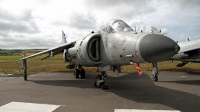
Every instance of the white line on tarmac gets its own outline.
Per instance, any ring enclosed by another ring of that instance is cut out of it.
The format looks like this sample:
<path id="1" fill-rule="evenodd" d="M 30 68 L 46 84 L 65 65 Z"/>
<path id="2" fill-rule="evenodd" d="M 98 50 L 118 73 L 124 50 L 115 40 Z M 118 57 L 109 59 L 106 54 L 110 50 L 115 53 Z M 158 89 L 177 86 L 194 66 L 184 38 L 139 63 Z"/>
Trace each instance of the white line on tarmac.
<path id="1" fill-rule="evenodd" d="M 51 112 L 55 110 L 56 109 L 62 105 L 43 104 L 32 103 L 18 102 L 11 102 L 7 104 L 0 107 L 0 112 Z"/>
<path id="2" fill-rule="evenodd" d="M 178 110 L 149 110 L 135 109 L 115 109 L 115 111 L 113 112 L 182 112 Z"/>

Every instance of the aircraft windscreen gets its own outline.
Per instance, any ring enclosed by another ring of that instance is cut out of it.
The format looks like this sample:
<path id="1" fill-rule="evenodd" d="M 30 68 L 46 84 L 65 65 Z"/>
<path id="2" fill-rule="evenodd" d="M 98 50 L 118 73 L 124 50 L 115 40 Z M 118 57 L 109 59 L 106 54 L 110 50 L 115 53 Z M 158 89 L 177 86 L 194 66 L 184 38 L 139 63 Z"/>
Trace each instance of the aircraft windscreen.
<path id="1" fill-rule="evenodd" d="M 134 30 L 123 21 L 121 20 L 113 20 L 108 22 L 106 22 L 108 23 L 101 28 L 104 32 L 105 31 L 109 33 L 112 33 L 124 31 L 124 32 L 128 31 L 132 31 Z"/>

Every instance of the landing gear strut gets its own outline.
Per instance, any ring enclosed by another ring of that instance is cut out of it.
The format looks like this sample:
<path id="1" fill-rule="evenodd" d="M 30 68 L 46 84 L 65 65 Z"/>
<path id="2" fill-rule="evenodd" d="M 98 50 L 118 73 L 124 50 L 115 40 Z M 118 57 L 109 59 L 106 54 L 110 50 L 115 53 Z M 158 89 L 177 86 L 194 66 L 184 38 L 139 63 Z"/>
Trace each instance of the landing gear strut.
<path id="1" fill-rule="evenodd" d="M 105 71 L 100 71 L 102 72 L 98 75 L 97 76 L 95 79 L 94 86 L 100 88 L 104 90 L 109 88 L 108 87 L 106 84 L 107 75 Z"/>
<path id="2" fill-rule="evenodd" d="M 74 71 L 75 78 L 79 78 L 79 74 L 83 80 L 84 77 L 85 79 L 85 72 L 84 67 L 83 69 L 81 65 L 78 65 L 78 70 L 77 67 Z"/>
<path id="3" fill-rule="evenodd" d="M 151 64 L 153 64 L 153 68 L 152 72 L 153 78 L 154 81 L 158 81 L 158 69 L 157 62 L 153 63 Z"/>

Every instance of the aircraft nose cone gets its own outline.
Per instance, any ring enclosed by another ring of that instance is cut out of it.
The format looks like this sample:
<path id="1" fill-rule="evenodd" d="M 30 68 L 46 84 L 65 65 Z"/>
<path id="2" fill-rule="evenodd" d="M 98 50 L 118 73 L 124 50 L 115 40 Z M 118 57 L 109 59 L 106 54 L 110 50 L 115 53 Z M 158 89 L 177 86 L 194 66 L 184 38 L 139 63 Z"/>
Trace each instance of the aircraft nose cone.
<path id="1" fill-rule="evenodd" d="M 174 41 L 168 37 L 163 35 L 155 34 L 148 34 L 146 35 L 141 39 L 139 47 L 140 53 L 143 59 L 148 62 L 155 62 L 167 60 L 177 53 L 180 49 L 179 45 Z"/>

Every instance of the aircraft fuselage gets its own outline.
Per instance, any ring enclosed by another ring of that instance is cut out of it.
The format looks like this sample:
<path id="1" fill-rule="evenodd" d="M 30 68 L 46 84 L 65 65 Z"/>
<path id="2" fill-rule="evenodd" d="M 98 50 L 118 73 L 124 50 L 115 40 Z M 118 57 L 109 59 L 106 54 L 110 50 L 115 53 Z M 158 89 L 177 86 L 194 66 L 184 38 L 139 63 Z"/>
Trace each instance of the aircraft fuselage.
<path id="1" fill-rule="evenodd" d="M 114 65 L 129 65 L 130 61 L 139 63 L 144 62 L 153 62 L 162 61 L 168 59 L 176 53 L 179 49 L 179 48 L 175 42 L 169 38 L 168 37 L 157 34 L 149 34 L 137 33 L 133 31 L 123 32 L 110 33 L 106 33 L 102 31 L 97 31 L 99 32 L 92 33 L 83 38 L 77 41 L 76 42 L 74 47 L 69 49 L 68 51 L 72 58 L 71 62 L 75 63 L 73 64 L 77 64 L 77 63 L 81 65 L 92 66 L 97 65 L 95 66 Z"/>

